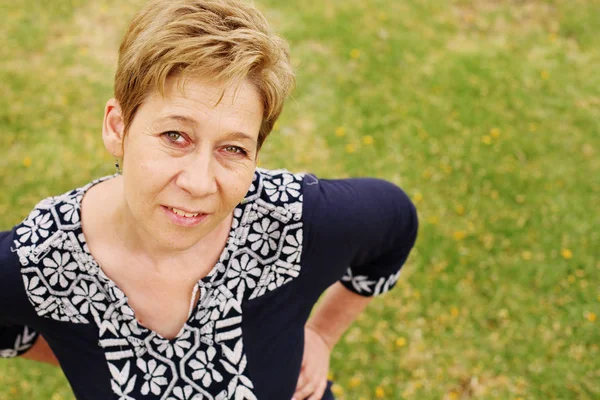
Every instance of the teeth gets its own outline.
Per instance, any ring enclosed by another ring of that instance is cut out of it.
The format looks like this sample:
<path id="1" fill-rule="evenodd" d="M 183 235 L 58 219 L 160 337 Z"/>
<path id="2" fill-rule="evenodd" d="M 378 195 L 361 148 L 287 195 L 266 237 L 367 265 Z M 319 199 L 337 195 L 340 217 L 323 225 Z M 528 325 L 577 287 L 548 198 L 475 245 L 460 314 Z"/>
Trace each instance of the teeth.
<path id="1" fill-rule="evenodd" d="M 199 213 L 187 213 L 181 210 L 175 208 L 171 208 L 172 211 L 178 215 L 190 218 L 190 217 L 194 217 L 198 216 Z"/>

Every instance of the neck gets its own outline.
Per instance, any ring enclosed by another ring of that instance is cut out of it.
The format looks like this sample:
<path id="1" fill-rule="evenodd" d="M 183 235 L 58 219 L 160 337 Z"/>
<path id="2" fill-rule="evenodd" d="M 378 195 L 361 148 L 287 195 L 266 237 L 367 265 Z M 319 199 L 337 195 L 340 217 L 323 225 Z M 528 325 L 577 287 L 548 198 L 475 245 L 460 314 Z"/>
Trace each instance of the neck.
<path id="1" fill-rule="evenodd" d="M 119 185 L 118 193 L 113 197 L 119 199 L 110 218 L 110 225 L 114 227 L 115 237 L 123 245 L 127 252 L 135 257 L 139 265 L 144 265 L 159 273 L 172 274 L 176 271 L 190 273 L 190 265 L 204 264 L 199 262 L 198 254 L 214 256 L 215 249 L 220 249 L 215 257 L 219 256 L 228 236 L 233 216 L 233 213 L 227 218 L 209 234 L 189 248 L 183 249 L 176 249 L 166 246 L 158 241 L 137 223 L 128 205 L 125 201 L 122 191 L 122 180 Z"/>

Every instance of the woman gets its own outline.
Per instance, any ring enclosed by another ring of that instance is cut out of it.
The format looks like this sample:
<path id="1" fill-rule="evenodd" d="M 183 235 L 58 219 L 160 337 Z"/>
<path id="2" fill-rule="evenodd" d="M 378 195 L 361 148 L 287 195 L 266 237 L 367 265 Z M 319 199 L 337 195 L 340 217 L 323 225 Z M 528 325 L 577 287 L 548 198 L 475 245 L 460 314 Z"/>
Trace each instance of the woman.
<path id="1" fill-rule="evenodd" d="M 55 197 L 42 200 L 21 224 L 0 234 L 0 344 L 4 358 L 19 355 L 60 364 L 78 399 L 311 399 L 332 398 L 327 379 L 330 352 L 341 335 L 372 298 L 393 288 L 417 235 L 416 209 L 402 190 L 388 182 L 375 179 L 322 180 L 311 175 L 256 168 L 259 151 L 277 119 L 294 80 L 285 43 L 272 34 L 259 11 L 236 0 L 152 1 L 133 20 L 121 46 L 115 81 L 115 98 L 107 102 L 102 130 L 104 144 L 117 161 L 117 173 Z M 324 291 L 325 297 L 311 316 L 311 309 Z"/>

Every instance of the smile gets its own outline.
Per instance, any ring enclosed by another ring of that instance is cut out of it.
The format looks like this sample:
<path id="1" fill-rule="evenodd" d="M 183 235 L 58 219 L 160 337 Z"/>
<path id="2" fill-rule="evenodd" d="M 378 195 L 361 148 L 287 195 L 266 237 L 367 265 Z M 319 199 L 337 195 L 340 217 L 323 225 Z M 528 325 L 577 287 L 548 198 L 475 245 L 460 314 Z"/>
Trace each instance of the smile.
<path id="1" fill-rule="evenodd" d="M 199 212 L 195 213 L 191 213 L 175 208 L 170 207 L 169 209 L 178 215 L 183 216 L 189 218 L 199 216 L 197 215 L 202 214 Z"/>
<path id="2" fill-rule="evenodd" d="M 166 214 L 169 219 L 173 224 L 185 227 L 191 227 L 199 224 L 207 218 L 209 214 L 204 213 L 200 212 L 191 212 L 172 207 L 163 206 L 161 207 Z"/>

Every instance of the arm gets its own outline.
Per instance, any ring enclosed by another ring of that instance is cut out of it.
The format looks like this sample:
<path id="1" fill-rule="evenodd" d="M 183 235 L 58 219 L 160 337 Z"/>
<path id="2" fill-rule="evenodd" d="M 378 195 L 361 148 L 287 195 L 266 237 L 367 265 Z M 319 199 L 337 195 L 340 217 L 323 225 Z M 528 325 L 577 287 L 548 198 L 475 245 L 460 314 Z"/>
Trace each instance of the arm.
<path id="1" fill-rule="evenodd" d="M 18 258 L 14 250 L 13 231 L 0 232 L 0 358 L 12 358 L 20 356 L 25 358 L 48 362 L 57 366 L 58 363 L 45 340 L 29 325 L 35 319 L 35 313 L 32 309 L 26 295 Z"/>
<path id="2" fill-rule="evenodd" d="M 367 297 L 356 294 L 346 288 L 339 282 L 331 286 L 325 293 L 322 300 L 308 321 L 306 326 L 321 336 L 331 351 L 342 335 L 357 317 L 367 306 L 374 297 Z"/>
<path id="3" fill-rule="evenodd" d="M 46 363 L 57 366 L 59 366 L 58 360 L 56 358 L 45 339 L 41 336 L 39 336 L 36 341 L 34 345 L 25 353 L 20 356 L 23 358 L 33 360 Z"/>
<path id="4" fill-rule="evenodd" d="M 320 400 L 325 389 L 331 351 L 342 335 L 373 298 L 391 290 L 399 279 L 401 267 L 405 262 L 416 240 L 418 225 L 416 209 L 406 194 L 397 186 L 381 180 L 366 178 L 338 180 L 312 180 L 305 190 L 306 230 L 306 258 L 319 267 L 313 279 L 317 283 L 322 276 L 327 280 L 340 279 L 327 288 L 320 302 L 305 326 L 305 345 L 302 365 L 294 400 Z"/>

